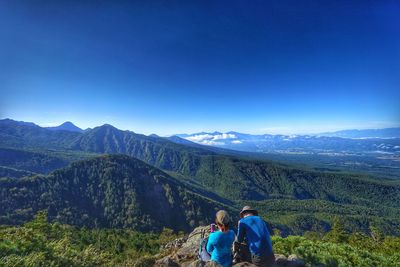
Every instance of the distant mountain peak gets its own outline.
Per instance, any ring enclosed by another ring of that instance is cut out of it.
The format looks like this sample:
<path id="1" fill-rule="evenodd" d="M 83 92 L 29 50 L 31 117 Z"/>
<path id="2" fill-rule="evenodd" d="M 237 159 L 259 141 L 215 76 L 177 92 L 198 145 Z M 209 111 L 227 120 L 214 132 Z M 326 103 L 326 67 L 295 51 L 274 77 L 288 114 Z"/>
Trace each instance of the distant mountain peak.
<path id="1" fill-rule="evenodd" d="M 100 129 L 108 129 L 121 131 L 123 130 L 120 130 L 114 126 L 110 124 L 105 123 L 107 124 L 104 124 L 100 126 L 94 128 L 93 130 Z"/>
<path id="2" fill-rule="evenodd" d="M 30 122 L 21 121 L 17 121 L 12 119 L 7 118 L 5 119 L 0 120 L 2 122 L 8 124 L 13 124 L 26 126 L 39 127 L 39 126 L 34 123 Z"/>
<path id="3" fill-rule="evenodd" d="M 69 121 L 67 121 L 56 127 L 46 127 L 47 129 L 52 130 L 59 130 L 75 132 L 83 132 L 83 130 L 75 125 L 71 122 Z"/>

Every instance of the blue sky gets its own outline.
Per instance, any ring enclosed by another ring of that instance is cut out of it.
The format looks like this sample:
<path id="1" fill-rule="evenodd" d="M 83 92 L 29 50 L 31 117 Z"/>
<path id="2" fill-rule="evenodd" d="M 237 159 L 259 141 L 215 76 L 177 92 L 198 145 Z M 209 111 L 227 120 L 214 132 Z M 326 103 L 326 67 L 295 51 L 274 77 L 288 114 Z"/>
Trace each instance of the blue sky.
<path id="1" fill-rule="evenodd" d="M 352 128 L 377 128 L 399 126 L 400 119 L 400 3 L 395 1 L 72 1 L 0 1 L 0 117 L 34 122 L 45 126 L 59 124 L 68 119 L 83 128 L 109 123 L 119 128 L 147 134 L 154 133 L 162 135 L 203 131 L 238 131 L 252 133 L 303 133 Z"/>

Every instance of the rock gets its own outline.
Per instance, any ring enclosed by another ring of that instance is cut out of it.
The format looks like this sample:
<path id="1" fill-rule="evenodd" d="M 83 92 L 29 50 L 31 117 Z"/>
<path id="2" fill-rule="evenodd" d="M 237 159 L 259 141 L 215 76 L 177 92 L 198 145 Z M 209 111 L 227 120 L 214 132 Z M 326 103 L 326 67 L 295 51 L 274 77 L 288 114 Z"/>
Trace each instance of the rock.
<path id="1" fill-rule="evenodd" d="M 291 254 L 293 255 L 289 255 L 288 260 L 288 262 L 286 266 L 289 267 L 305 267 L 305 263 L 304 260 L 300 259 L 297 255 Z"/>
<path id="2" fill-rule="evenodd" d="M 251 263 L 247 262 L 242 262 L 240 263 L 235 264 L 231 267 L 257 267 L 257 266 Z"/>
<path id="3" fill-rule="evenodd" d="M 195 261 L 190 263 L 185 263 L 180 266 L 183 267 L 222 267 L 222 266 L 214 262 L 211 262 L 211 261 L 204 264 L 205 263 L 201 264 L 202 263 L 198 260 Z"/>
<path id="4" fill-rule="evenodd" d="M 156 261 L 154 265 L 154 267 L 179 267 L 180 265 L 175 262 L 170 256 L 167 256 L 161 259 Z"/>
<path id="5" fill-rule="evenodd" d="M 205 237 L 209 237 L 209 226 L 202 226 L 194 229 L 187 237 L 183 238 L 177 239 L 165 245 L 162 249 L 165 250 L 172 250 L 172 254 L 157 261 L 154 266 L 161 267 L 166 267 L 170 266 L 173 267 L 177 266 L 186 267 L 201 267 L 200 263 L 197 259 L 197 255 L 202 237 L 203 232 Z"/>
<path id="6" fill-rule="evenodd" d="M 285 255 L 279 254 L 275 254 L 275 266 L 278 267 L 285 267 L 287 264 L 288 259 L 287 258 Z"/>
<path id="7" fill-rule="evenodd" d="M 198 260 L 194 260 L 196 261 L 183 263 L 182 262 L 181 267 L 204 267 L 200 264 L 202 263 Z"/>
<path id="8" fill-rule="evenodd" d="M 164 250 L 172 249 L 181 248 L 186 241 L 187 241 L 187 237 L 181 237 L 183 238 L 179 238 L 172 241 L 164 245 L 162 248 Z"/>
<path id="9" fill-rule="evenodd" d="M 205 233 L 205 237 L 209 237 L 209 227 L 207 226 L 202 226 L 194 229 L 187 238 L 185 243 L 182 246 L 176 253 L 175 255 L 175 259 L 179 262 L 186 262 L 190 260 L 194 261 L 197 259 L 197 255 L 199 248 L 201 240 L 202 235 L 203 231 Z"/>

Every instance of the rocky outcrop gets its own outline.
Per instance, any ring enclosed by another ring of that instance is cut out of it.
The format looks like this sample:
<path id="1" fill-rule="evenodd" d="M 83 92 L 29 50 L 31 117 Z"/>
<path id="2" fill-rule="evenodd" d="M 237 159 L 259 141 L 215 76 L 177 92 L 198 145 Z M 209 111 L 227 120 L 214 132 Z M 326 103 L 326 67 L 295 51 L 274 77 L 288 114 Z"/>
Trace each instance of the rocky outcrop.
<path id="1" fill-rule="evenodd" d="M 165 245 L 162 250 L 165 252 L 168 252 L 168 255 L 161 258 L 162 259 L 157 260 L 154 266 L 157 267 L 207 267 L 218 266 L 210 262 L 203 264 L 197 259 L 197 255 L 201 241 L 202 233 L 204 233 L 206 238 L 209 234 L 209 229 L 208 225 L 203 227 L 198 227 L 191 232 L 187 237 L 183 238 L 177 239 Z M 305 262 L 301 259 L 295 255 L 291 255 L 287 257 L 279 254 L 275 254 L 276 262 L 276 267 L 305 267 Z M 257 267 L 250 263 L 246 262 L 241 262 L 232 266 L 235 267 Z"/>

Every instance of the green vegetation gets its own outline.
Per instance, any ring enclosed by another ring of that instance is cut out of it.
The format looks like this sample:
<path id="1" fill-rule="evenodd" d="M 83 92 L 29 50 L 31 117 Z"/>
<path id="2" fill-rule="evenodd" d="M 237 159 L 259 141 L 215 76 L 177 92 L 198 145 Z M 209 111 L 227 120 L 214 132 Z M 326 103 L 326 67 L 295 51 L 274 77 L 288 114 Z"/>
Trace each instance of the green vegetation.
<path id="1" fill-rule="evenodd" d="M 189 230 L 200 224 L 206 224 L 213 220 L 216 210 L 223 208 L 230 209 L 201 192 L 201 194 L 163 172 L 139 160 L 123 155 L 112 155 L 99 157 L 74 163 L 70 167 L 58 170 L 47 176 L 35 176 L 16 179 L 6 178 L 0 179 L 0 224 L 19 224 L 31 219 L 38 210 L 44 209 L 48 210 L 50 219 L 63 223 L 89 227 L 131 228 L 142 231 L 159 230 L 165 227 L 177 230 Z"/>
<path id="2" fill-rule="evenodd" d="M 313 167 L 317 170 L 325 172 L 333 172 L 337 173 L 340 172 L 363 173 L 373 175 L 377 177 L 396 179 L 399 179 L 400 173 L 399 162 L 394 160 L 386 159 L 376 156 L 371 156 L 363 154 L 361 155 L 337 155 L 339 154 L 332 155 L 314 154 L 316 153 L 302 154 L 276 153 L 259 153 L 256 155 L 249 154 L 249 155 L 258 158 L 263 158 L 280 162 L 284 162 L 291 165 L 297 165 L 300 167 L 304 167 L 308 168 Z"/>
<path id="3" fill-rule="evenodd" d="M 66 131 L 53 131 L 40 127 L 36 125 L 32 125 L 27 123 L 22 123 L 8 119 L 0 120 L 0 147 L 18 149 L 64 149 L 75 139 L 80 135 L 79 133 Z"/>
<path id="4" fill-rule="evenodd" d="M 142 233 L 127 229 L 93 229 L 81 228 L 55 223 L 47 223 L 47 213 L 42 211 L 35 216 L 34 220 L 17 227 L 0 227 L 0 266 L 151 266 L 154 260 L 170 253 L 168 250 L 160 250 L 161 246 L 183 235 L 166 229 L 158 233 Z M 272 236 L 273 245 L 275 253 L 287 256 L 294 254 L 305 260 L 307 266 L 314 266 L 320 264 L 331 267 L 338 266 L 400 266 L 400 237 L 385 236 L 375 228 L 371 228 L 370 234 L 356 233 L 349 234 L 339 220 L 335 219 L 333 229 L 325 234 L 309 232 L 302 236 L 290 236 L 285 238 L 278 236 Z"/>
<path id="5" fill-rule="evenodd" d="M 167 229 L 159 233 L 142 233 L 127 229 L 93 229 L 77 228 L 72 226 L 56 223 L 48 224 L 45 212 L 39 212 L 33 221 L 27 223 L 19 227 L 4 227 L 0 228 L 0 266 L 128 266 L 141 266 L 140 263 L 160 252 L 160 246 L 181 236 Z"/>
<path id="6" fill-rule="evenodd" d="M 302 258 L 306 262 L 308 266 L 323 264 L 327 266 L 400 266 L 400 237 L 388 236 L 384 236 L 376 227 L 371 227 L 369 235 L 357 232 L 349 233 L 340 219 L 336 216 L 332 229 L 325 234 L 314 232 L 307 232 L 304 237 L 298 236 L 291 236 L 284 238 L 277 236 L 273 236 L 274 252 L 287 256 L 291 254 L 295 254 Z"/>
<path id="7" fill-rule="evenodd" d="M 202 156 L 196 172 L 193 178 L 207 188 L 229 199 L 236 200 L 262 200 L 274 198 L 301 199 L 321 199 L 340 203 L 369 205 L 378 202 L 382 205 L 397 207 L 400 206 L 400 180 L 393 180 L 377 179 L 367 175 L 362 175 L 339 173 L 329 173 L 300 169 L 265 161 L 245 159 L 220 155 Z"/>
<path id="8" fill-rule="evenodd" d="M 0 177 L 7 177 L 20 178 L 26 176 L 30 176 L 35 175 L 35 173 L 28 171 L 21 170 L 10 167 L 8 167 L 0 166 Z"/>
<path id="9" fill-rule="evenodd" d="M 311 231 L 326 232 L 330 230 L 336 217 L 340 217 L 347 231 L 369 233 L 371 227 L 375 227 L 386 234 L 395 235 L 400 235 L 400 209 L 392 207 L 387 207 L 379 205 L 379 203 L 366 205 L 343 204 L 335 203 L 330 201 L 311 199 L 305 200 L 283 199 L 275 199 L 273 200 L 246 202 L 259 210 L 264 219 L 275 229 L 285 236 L 290 235 L 300 235 L 307 231 Z"/>
<path id="10" fill-rule="evenodd" d="M 28 172 L 31 172 L 43 174 L 47 174 L 57 169 L 65 167 L 72 162 L 89 158 L 100 155 L 97 154 L 93 154 L 85 152 L 75 151 L 65 151 L 51 150 L 33 149 L 27 150 L 4 148 L 0 148 L 0 167 L 5 168 L 11 168 L 17 171 L 28 173 L 24 176 L 32 175 L 33 174 Z M 16 172 L 4 172 L 0 172 L 0 177 L 22 177 Z"/>
<path id="11" fill-rule="evenodd" d="M 384 266 L 391 267 L 400 266 L 400 255 L 399 251 L 400 245 L 400 237 L 387 237 L 380 241 L 375 241 L 371 238 L 362 236 L 360 239 L 355 235 L 350 237 L 352 242 L 347 243 L 343 242 L 339 243 L 326 240 L 313 240 L 305 237 L 297 236 L 290 236 L 285 238 L 279 237 L 273 237 L 272 240 L 275 253 L 281 254 L 288 256 L 292 254 L 296 254 L 306 262 L 306 266 L 314 266 L 320 264 L 330 267 L 341 266 Z"/>

